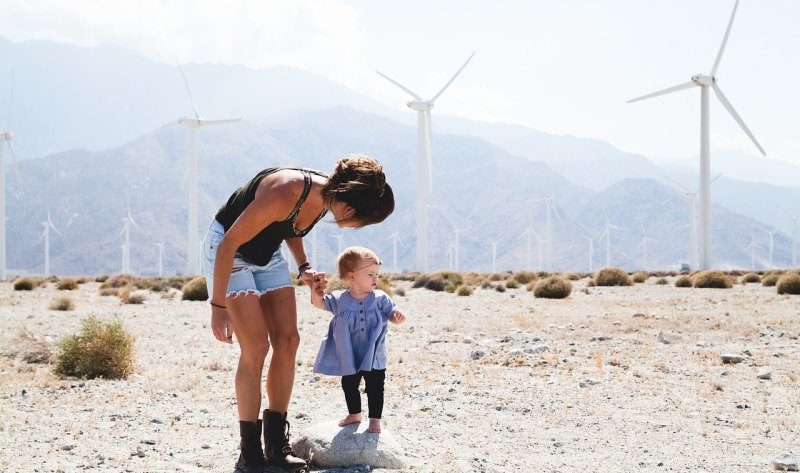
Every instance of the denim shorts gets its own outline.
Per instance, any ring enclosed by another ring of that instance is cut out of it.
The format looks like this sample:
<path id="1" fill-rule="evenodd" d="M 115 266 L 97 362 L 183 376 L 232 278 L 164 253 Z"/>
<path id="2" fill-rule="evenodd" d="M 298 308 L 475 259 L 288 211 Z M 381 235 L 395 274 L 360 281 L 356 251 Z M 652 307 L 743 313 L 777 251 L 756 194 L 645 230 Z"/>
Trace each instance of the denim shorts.
<path id="1" fill-rule="evenodd" d="M 225 297 L 235 297 L 248 294 L 255 294 L 259 296 L 277 289 L 293 286 L 288 264 L 280 248 L 272 256 L 267 265 L 261 266 L 248 262 L 237 252 L 234 258 L 233 265 Z M 215 219 L 210 226 L 203 242 L 203 269 L 210 298 L 213 294 L 213 274 L 217 248 L 224 235 L 224 227 Z"/>

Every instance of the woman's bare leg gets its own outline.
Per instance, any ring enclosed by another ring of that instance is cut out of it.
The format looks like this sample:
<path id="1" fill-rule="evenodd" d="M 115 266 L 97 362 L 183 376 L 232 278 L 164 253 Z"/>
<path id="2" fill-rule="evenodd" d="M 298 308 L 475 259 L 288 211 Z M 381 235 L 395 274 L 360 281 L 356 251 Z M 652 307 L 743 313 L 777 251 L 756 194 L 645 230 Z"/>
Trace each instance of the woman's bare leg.
<path id="1" fill-rule="evenodd" d="M 266 317 L 268 331 L 273 351 L 268 371 L 266 388 L 269 402 L 269 410 L 273 412 L 286 413 L 290 402 L 295 375 L 296 355 L 300 340 L 297 324 L 297 318 L 294 288 L 280 288 L 266 293 L 260 298 L 261 308 Z"/>
<path id="2" fill-rule="evenodd" d="M 258 419 L 261 408 L 261 379 L 264 362 L 269 350 L 268 327 L 257 295 L 252 294 L 226 298 L 226 304 L 231 317 L 235 336 L 240 346 L 241 353 L 239 359 L 235 380 L 235 385 L 237 404 L 240 420 L 254 422 Z"/>

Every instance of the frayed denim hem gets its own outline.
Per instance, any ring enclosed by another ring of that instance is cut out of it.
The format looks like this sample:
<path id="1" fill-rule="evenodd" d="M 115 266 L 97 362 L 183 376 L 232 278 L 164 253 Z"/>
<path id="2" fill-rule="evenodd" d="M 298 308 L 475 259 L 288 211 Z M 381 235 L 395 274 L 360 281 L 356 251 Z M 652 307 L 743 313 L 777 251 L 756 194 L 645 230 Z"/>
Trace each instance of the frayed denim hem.
<path id="1" fill-rule="evenodd" d="M 255 289 L 250 289 L 235 291 L 230 291 L 226 294 L 226 298 L 228 297 L 237 298 L 241 296 L 254 295 L 260 297 L 267 293 L 280 289 L 286 288 L 290 288 L 295 287 L 291 284 L 288 284 L 266 289 L 262 291 L 259 291 Z"/>

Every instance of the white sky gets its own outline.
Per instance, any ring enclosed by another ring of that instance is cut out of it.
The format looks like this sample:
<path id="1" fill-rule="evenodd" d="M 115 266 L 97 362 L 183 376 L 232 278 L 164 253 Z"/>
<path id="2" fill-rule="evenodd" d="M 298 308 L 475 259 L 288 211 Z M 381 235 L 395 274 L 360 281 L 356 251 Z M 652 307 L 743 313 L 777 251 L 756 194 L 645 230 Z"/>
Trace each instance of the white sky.
<path id="1" fill-rule="evenodd" d="M 469 66 L 437 102 L 434 113 L 525 124 L 542 131 L 603 139 L 626 151 L 644 154 L 654 160 L 685 159 L 699 154 L 699 88 L 634 104 L 625 104 L 628 99 L 688 81 L 693 74 L 710 72 L 734 4 L 733 0 L 406 0 L 399 2 L 368 0 L 120 0 L 0 0 L 0 34 L 14 41 L 46 39 L 84 45 L 112 44 L 130 48 L 149 58 L 172 64 L 176 55 L 183 61 L 240 64 L 255 68 L 286 64 L 331 78 L 399 110 L 405 110 L 406 94 L 374 73 L 378 69 L 426 98 L 436 93 L 474 49 L 478 52 Z M 800 164 L 800 93 L 797 79 L 800 68 L 800 0 L 742 0 L 717 77 L 721 88 L 771 157 Z M 711 119 L 711 148 L 732 148 L 755 154 L 759 153 L 712 94 Z"/>

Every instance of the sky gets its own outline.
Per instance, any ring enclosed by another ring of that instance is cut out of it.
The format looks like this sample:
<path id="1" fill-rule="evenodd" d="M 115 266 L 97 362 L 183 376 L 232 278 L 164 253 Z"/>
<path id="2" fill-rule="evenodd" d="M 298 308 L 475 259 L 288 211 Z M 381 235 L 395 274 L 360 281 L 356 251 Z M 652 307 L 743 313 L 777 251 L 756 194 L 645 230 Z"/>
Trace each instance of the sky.
<path id="1" fill-rule="evenodd" d="M 285 64 L 330 78 L 396 109 L 404 111 L 409 95 L 376 74 L 377 69 L 425 98 L 435 95 L 474 50 L 474 58 L 434 105 L 433 132 L 438 114 L 527 125 L 544 132 L 602 139 L 625 151 L 642 154 L 656 161 L 683 160 L 699 155 L 700 88 L 630 104 L 626 100 L 688 81 L 696 73 L 710 73 L 733 9 L 734 0 L 435 0 L 406 0 L 399 2 L 368 0 L 119 0 L 0 0 L 0 33 L 14 42 L 45 39 L 86 46 L 108 44 L 130 48 L 145 57 L 173 65 L 177 56 L 184 63 L 240 64 L 255 69 Z M 800 92 L 797 78 L 800 71 L 800 0 L 741 0 L 726 49 L 717 73 L 718 84 L 771 158 L 800 164 Z M 758 156 L 758 151 L 712 94 L 711 101 L 711 149 L 735 149 Z"/>

